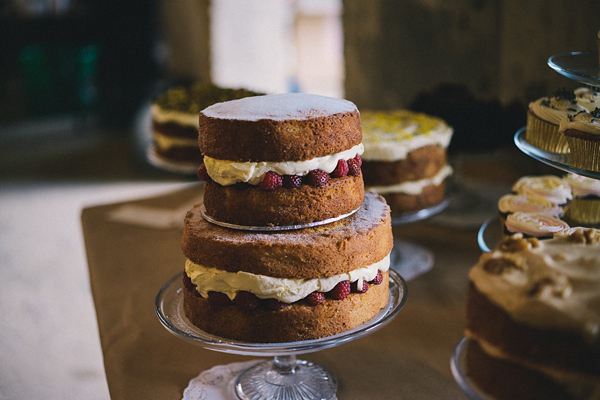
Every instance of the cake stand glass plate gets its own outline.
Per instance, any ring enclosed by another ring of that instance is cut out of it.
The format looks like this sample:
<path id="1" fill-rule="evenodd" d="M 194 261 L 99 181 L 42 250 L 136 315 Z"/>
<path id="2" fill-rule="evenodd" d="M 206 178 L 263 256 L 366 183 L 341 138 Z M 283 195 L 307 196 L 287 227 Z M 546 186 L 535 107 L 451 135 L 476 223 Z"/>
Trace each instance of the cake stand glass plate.
<path id="1" fill-rule="evenodd" d="M 566 77 L 587 85 L 596 86 L 600 86 L 600 70 L 598 53 L 590 51 L 581 51 L 577 52 L 569 52 L 561 53 L 551 56 L 548 60 L 548 65 L 557 72 Z"/>
<path id="2" fill-rule="evenodd" d="M 456 346 L 452 356 L 450 364 L 453 377 L 470 400 L 490 400 L 491 398 L 485 394 L 470 380 L 466 364 L 466 353 L 470 340 L 464 337 L 463 337 Z"/>
<path id="3" fill-rule="evenodd" d="M 477 237 L 477 241 L 480 248 L 484 252 L 488 252 L 495 247 L 503 238 L 502 233 L 502 227 L 500 219 L 498 216 L 493 216 L 486 220 L 481 226 L 478 232 Z"/>
<path id="4" fill-rule="evenodd" d="M 433 206 L 427 208 L 412 212 L 407 212 L 399 214 L 392 214 L 392 225 L 397 226 L 405 225 L 423 220 L 431 217 L 441 212 L 447 208 L 450 202 L 450 199 L 445 199 L 441 202 Z"/>
<path id="5" fill-rule="evenodd" d="M 337 388 L 337 379 L 325 367 L 306 361 L 296 359 L 296 355 L 314 352 L 346 343 L 358 339 L 375 331 L 391 321 L 403 307 L 406 301 L 407 289 L 403 278 L 391 269 L 389 273 L 390 278 L 389 300 L 387 306 L 383 309 L 370 321 L 354 329 L 331 336 L 317 339 L 283 343 L 254 343 L 227 339 L 207 333 L 189 322 L 185 316 L 183 306 L 182 273 L 178 274 L 172 278 L 159 290 L 155 302 L 155 310 L 160 321 L 167 330 L 179 338 L 207 349 L 226 353 L 255 356 L 274 356 L 274 360 L 261 362 L 242 372 L 236 379 L 236 393 L 240 399 L 334 399 Z"/>
<path id="6" fill-rule="evenodd" d="M 600 172 L 591 171 L 571 166 L 571 159 L 570 154 L 562 154 L 545 151 L 538 148 L 526 141 L 525 134 L 526 127 L 522 127 L 515 133 L 514 140 L 515 144 L 522 152 L 535 159 L 549 165 L 566 172 L 571 172 L 580 175 L 595 179 L 600 179 Z"/>
<path id="7" fill-rule="evenodd" d="M 187 175 L 195 175 L 197 172 L 200 163 L 178 163 L 165 160 L 159 157 L 156 153 L 155 149 L 153 145 L 149 145 L 147 149 L 146 156 L 148 162 L 155 167 L 163 170 L 180 174 Z"/>
<path id="8" fill-rule="evenodd" d="M 303 224 L 279 226 L 248 226 L 229 223 L 217 220 L 206 213 L 205 205 L 201 205 L 200 211 L 203 218 L 210 223 L 220 226 L 231 229 L 247 231 L 264 232 L 277 232 L 304 229 L 328 224 L 345 218 L 357 212 L 358 208 L 349 213 L 324 220 Z"/>

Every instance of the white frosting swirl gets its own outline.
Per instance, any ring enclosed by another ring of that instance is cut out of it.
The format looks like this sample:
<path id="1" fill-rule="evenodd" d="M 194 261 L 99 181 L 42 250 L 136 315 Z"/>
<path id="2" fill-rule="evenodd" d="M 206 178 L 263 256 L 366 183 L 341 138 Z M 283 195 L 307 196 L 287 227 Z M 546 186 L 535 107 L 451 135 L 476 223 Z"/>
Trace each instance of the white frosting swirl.
<path id="1" fill-rule="evenodd" d="M 560 124 L 561 120 L 566 119 L 568 115 L 573 115 L 582 111 L 586 111 L 584 107 L 576 103 L 571 102 L 567 99 L 555 97 L 547 97 L 541 98 L 533 102 L 529 103 L 529 110 L 541 119 L 556 125 Z"/>
<path id="2" fill-rule="evenodd" d="M 534 213 L 522 212 L 518 211 L 508 215 L 505 222 L 505 226 L 508 231 L 514 233 L 522 233 L 530 236 L 537 237 L 551 236 L 555 233 L 569 228 L 568 224 L 562 220 L 543 213 Z"/>
<path id="3" fill-rule="evenodd" d="M 508 194 L 501 197 L 498 202 L 498 208 L 500 212 L 506 214 L 520 211 L 525 212 L 539 212 L 557 217 L 562 214 L 563 208 L 551 201 L 542 197 L 524 193 L 522 194 Z"/>
<path id="4" fill-rule="evenodd" d="M 595 109 L 595 108 L 600 107 L 600 92 L 594 90 L 586 87 L 582 87 L 574 90 L 576 97 L 577 102 L 587 110 L 592 113 Z"/>
<path id="5" fill-rule="evenodd" d="M 187 259 L 185 266 L 185 272 L 203 297 L 207 297 L 210 291 L 225 293 L 232 301 L 240 290 L 248 291 L 263 299 L 273 298 L 286 303 L 292 303 L 306 297 L 314 291 L 327 292 L 333 289 L 339 282 L 347 280 L 351 282 L 360 281 L 372 281 L 377 275 L 378 271 L 386 272 L 390 265 L 390 256 L 388 255 L 380 261 L 366 267 L 329 277 L 310 279 L 278 278 L 244 272 L 229 272 L 196 264 Z"/>
<path id="6" fill-rule="evenodd" d="M 546 199 L 560 205 L 566 203 L 572 199 L 572 195 L 570 186 L 565 180 L 553 175 L 545 175 L 541 176 L 525 176 L 521 178 L 513 185 L 512 190 L 517 193 L 527 193 L 546 198 Z"/>
<path id="7" fill-rule="evenodd" d="M 564 178 L 568 183 L 571 188 L 572 192 L 575 197 L 596 196 L 600 197 L 600 181 L 598 180 L 586 177 L 572 173 L 568 173 Z"/>
<path id="8" fill-rule="evenodd" d="M 216 159 L 208 156 L 204 156 L 204 162 L 208 175 L 216 182 L 224 186 L 245 182 L 253 185 L 257 185 L 268 171 L 273 171 L 281 175 L 296 175 L 303 176 L 312 170 L 319 169 L 329 173 L 333 172 L 336 167 L 339 160 L 342 159 L 347 160 L 363 153 L 364 149 L 362 142 L 350 149 L 330 155 L 303 161 L 267 162 L 238 162 Z"/>
<path id="9" fill-rule="evenodd" d="M 563 132 L 569 129 L 571 129 L 596 135 L 600 135 L 600 120 L 593 115 L 589 113 L 585 112 L 581 112 L 575 115 L 570 116 L 566 119 L 562 120 L 559 127 L 559 131 Z"/>

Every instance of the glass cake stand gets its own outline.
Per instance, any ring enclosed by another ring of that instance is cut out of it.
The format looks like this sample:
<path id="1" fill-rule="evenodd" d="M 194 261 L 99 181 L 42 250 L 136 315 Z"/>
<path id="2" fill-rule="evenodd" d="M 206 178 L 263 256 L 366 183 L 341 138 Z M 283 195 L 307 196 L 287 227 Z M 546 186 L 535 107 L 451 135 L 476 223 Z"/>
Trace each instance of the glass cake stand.
<path id="1" fill-rule="evenodd" d="M 491 398 L 485 394 L 470 380 L 466 364 L 466 353 L 470 340 L 464 336 L 456 346 L 451 359 L 450 365 L 453 376 L 459 386 L 470 400 L 487 400 Z"/>
<path id="2" fill-rule="evenodd" d="M 210 350 L 233 354 L 253 356 L 274 356 L 273 360 L 259 362 L 241 373 L 236 379 L 235 388 L 237 396 L 241 399 L 286 399 L 290 400 L 311 399 L 334 399 L 337 388 L 337 378 L 325 368 L 311 362 L 296 359 L 296 355 L 314 352 L 347 343 L 372 333 L 391 321 L 402 308 L 405 303 L 407 294 L 406 284 L 402 277 L 390 269 L 389 303 L 372 320 L 354 329 L 331 336 L 319 339 L 282 343 L 255 343 L 232 340 L 212 335 L 191 324 L 185 316 L 183 306 L 182 273 L 178 274 L 172 278 L 159 290 L 155 302 L 155 310 L 160 321 L 169 332 L 186 341 Z"/>
<path id="3" fill-rule="evenodd" d="M 548 65 L 557 72 L 566 77 L 584 84 L 600 87 L 600 71 L 598 53 L 590 51 L 579 51 L 577 52 L 569 52 L 561 53 L 551 56 L 548 60 Z"/>
<path id="4" fill-rule="evenodd" d="M 481 251 L 488 252 L 495 248 L 498 243 L 502 240 L 502 228 L 500 218 L 497 216 L 493 216 L 488 219 L 483 223 L 478 231 L 477 237 L 477 241 Z"/>
<path id="5" fill-rule="evenodd" d="M 391 268 L 392 268 L 407 280 L 409 280 L 431 269 L 434 263 L 434 257 L 433 252 L 426 248 L 417 244 L 394 236 L 394 245 L 390 257 Z M 441 212 L 447 208 L 450 203 L 450 199 L 444 199 L 442 202 L 434 206 L 424 209 L 418 211 L 392 215 L 392 226 L 402 226 L 420 221 L 431 217 Z"/>

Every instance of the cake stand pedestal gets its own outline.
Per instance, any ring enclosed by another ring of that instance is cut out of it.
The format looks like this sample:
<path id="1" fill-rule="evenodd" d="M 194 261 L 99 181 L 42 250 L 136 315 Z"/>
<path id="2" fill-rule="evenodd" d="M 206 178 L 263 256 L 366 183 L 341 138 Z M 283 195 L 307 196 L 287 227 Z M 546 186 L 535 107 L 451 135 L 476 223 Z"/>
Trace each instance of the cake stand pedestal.
<path id="1" fill-rule="evenodd" d="M 430 270 L 434 264 L 434 256 L 433 252 L 426 248 L 417 244 L 394 236 L 394 245 L 390 257 L 391 268 L 408 281 Z M 402 226 L 420 221 L 431 217 L 441 212 L 447 208 L 450 202 L 450 199 L 446 199 L 434 206 L 424 209 L 418 211 L 392 215 L 392 226 Z"/>
<path id="2" fill-rule="evenodd" d="M 273 360 L 260 362 L 241 372 L 235 383 L 235 391 L 239 399 L 249 400 L 268 399 L 292 400 L 309 399 L 334 399 L 337 388 L 337 378 L 325 368 L 317 364 L 297 359 L 296 355 L 309 353 L 336 346 L 358 339 L 375 331 L 391 321 L 402 308 L 405 303 L 407 293 L 405 281 L 394 271 L 390 269 L 389 298 L 387 306 L 368 322 L 354 329 L 331 336 L 319 339 L 282 343 L 255 343 L 232 340 L 212 335 L 191 324 L 184 315 L 182 273 L 178 274 L 171 279 L 159 290 L 155 302 L 155 310 L 160 321 L 169 332 L 186 341 L 210 350 L 233 354 L 253 356 L 274 356 Z"/>

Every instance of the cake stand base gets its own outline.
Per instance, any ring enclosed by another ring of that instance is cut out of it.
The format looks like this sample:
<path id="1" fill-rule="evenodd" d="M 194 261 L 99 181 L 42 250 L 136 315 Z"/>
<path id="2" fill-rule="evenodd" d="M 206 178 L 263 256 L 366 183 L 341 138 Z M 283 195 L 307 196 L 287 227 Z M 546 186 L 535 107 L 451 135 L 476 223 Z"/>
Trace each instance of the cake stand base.
<path id="1" fill-rule="evenodd" d="M 275 356 L 274 360 L 261 362 L 249 368 L 240 374 L 235 385 L 236 393 L 241 400 L 264 400 L 270 399 L 279 400 L 336 399 L 337 381 L 335 376 L 322 366 L 303 360 L 297 360 L 293 354 L 289 356 Z"/>
<path id="2" fill-rule="evenodd" d="M 434 253 L 428 249 L 414 243 L 405 240 L 395 239 L 394 242 L 394 246 L 390 255 L 390 264 L 391 268 L 403 277 L 407 281 L 408 281 L 417 277 L 432 269 L 434 262 Z"/>

